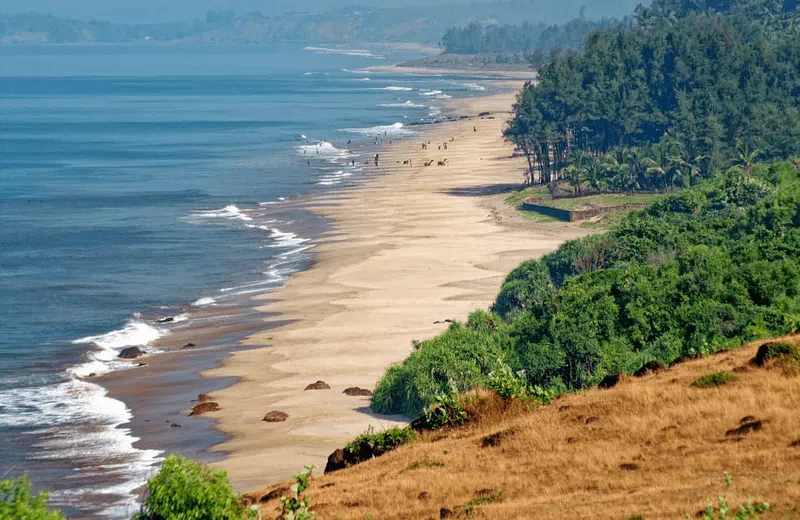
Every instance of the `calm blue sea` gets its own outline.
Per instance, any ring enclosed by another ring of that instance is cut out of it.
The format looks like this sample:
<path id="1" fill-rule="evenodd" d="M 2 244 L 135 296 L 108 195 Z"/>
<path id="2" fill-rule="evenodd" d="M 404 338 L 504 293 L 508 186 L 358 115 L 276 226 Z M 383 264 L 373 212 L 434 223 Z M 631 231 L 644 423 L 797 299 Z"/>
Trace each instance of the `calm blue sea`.
<path id="1" fill-rule="evenodd" d="M 278 210 L 285 201 L 342 186 L 362 175 L 366 147 L 378 137 L 401 139 L 416 131 L 412 123 L 437 119 L 444 98 L 479 94 L 489 82 L 477 78 L 373 74 L 362 69 L 412 57 L 407 55 L 336 48 L 274 48 L 258 46 L 157 46 L 0 47 L 0 454 L 0 478 L 28 472 L 37 487 L 54 491 L 53 502 L 74 517 L 123 516 L 129 511 L 133 489 L 142 483 L 163 454 L 158 450 L 136 450 L 132 433 L 125 426 L 132 414 L 126 404 L 107 397 L 104 389 L 85 377 L 129 368 L 116 358 L 121 349 L 130 345 L 152 350 L 152 343 L 197 309 L 276 288 L 313 252 L 315 227 L 296 214 Z M 118 508 L 96 507 L 99 501 L 119 504 Z M 157 318 L 172 316 L 171 324 L 158 324 Z"/>

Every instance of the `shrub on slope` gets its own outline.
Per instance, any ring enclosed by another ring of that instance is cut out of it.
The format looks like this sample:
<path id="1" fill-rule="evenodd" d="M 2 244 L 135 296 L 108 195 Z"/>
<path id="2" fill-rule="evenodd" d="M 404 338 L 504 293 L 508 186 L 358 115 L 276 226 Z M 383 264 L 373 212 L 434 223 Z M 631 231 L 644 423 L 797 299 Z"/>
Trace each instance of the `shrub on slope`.
<path id="1" fill-rule="evenodd" d="M 455 325 L 439 337 L 427 341 L 404 362 L 391 368 L 380 382 L 372 403 L 376 412 L 417 414 L 444 394 L 487 385 L 487 376 L 498 361 L 509 364 L 514 372 L 525 371 L 529 385 L 557 391 L 586 388 L 597 384 L 607 375 L 623 372 L 632 373 L 648 361 L 657 360 L 667 364 L 683 356 L 693 357 L 739 346 L 754 339 L 790 333 L 800 328 L 800 185 L 794 163 L 782 162 L 757 167 L 750 176 L 734 169 L 728 176 L 667 198 L 627 218 L 610 232 L 570 242 L 540 260 L 525 262 L 507 277 L 491 313 L 474 313 L 466 325 Z"/>

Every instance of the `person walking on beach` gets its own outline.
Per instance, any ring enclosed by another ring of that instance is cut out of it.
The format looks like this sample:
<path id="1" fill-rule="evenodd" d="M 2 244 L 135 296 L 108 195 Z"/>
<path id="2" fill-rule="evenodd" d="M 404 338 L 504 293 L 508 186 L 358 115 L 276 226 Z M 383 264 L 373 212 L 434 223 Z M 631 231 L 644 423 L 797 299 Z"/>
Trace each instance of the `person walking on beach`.
<path id="1" fill-rule="evenodd" d="M 379 154 L 376 153 L 375 156 L 375 166 L 377 167 L 379 164 Z"/>

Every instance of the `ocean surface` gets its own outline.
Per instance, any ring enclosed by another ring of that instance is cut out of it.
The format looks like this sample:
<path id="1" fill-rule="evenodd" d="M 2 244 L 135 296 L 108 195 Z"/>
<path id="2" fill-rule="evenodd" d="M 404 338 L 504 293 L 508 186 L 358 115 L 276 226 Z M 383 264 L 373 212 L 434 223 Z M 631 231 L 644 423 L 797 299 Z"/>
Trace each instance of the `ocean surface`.
<path id="1" fill-rule="evenodd" d="M 340 187 L 358 179 L 377 139 L 405 139 L 425 128 L 414 124 L 438 120 L 445 99 L 480 94 L 491 85 L 487 78 L 404 75 L 369 72 L 363 68 L 415 57 L 397 52 L 332 47 L 194 46 L 128 46 L 0 47 L 0 454 L 0 479 L 27 473 L 37 488 L 52 491 L 52 503 L 73 518 L 126 518 L 136 506 L 136 492 L 166 453 L 157 449 L 140 449 L 129 426 L 132 410 L 91 379 L 95 376 L 136 368 L 136 363 L 117 359 L 122 348 L 134 346 L 156 353 L 158 341 L 175 328 L 190 326 L 196 313 L 281 287 L 291 273 L 307 266 L 316 236 L 326 224 L 301 212 L 280 209 L 287 201 Z"/>

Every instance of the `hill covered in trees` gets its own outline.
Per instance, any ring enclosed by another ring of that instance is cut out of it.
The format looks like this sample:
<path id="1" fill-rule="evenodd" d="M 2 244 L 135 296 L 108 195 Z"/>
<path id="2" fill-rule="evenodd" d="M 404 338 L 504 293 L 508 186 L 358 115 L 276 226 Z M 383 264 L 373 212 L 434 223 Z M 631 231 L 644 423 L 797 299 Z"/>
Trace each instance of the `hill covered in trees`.
<path id="1" fill-rule="evenodd" d="M 503 2 L 476 2 L 469 5 L 444 3 L 420 7 L 383 7 L 356 5 L 324 12 L 296 12 L 271 16 L 258 13 L 240 14 L 230 10 L 211 11 L 202 19 L 152 24 L 129 24 L 67 19 L 39 13 L 0 14 L 0 43 L 79 43 L 83 42 L 106 43 L 144 41 L 223 42 L 253 42 L 264 43 L 297 41 L 307 42 L 421 42 L 436 45 L 448 27 L 464 25 L 474 21 L 505 24 L 526 21 L 549 24 L 563 23 L 579 9 L 584 0 L 567 0 L 557 3 L 551 0 L 507 0 Z M 615 0 L 594 7 L 587 12 L 589 17 L 614 16 L 629 11 L 636 0 Z"/>
<path id="2" fill-rule="evenodd" d="M 556 252 L 522 264 L 509 275 L 491 311 L 474 313 L 465 325 L 457 324 L 438 337 L 422 342 L 406 361 L 389 369 L 377 388 L 371 404 L 376 412 L 415 415 L 472 388 L 497 384 L 544 398 L 597 385 L 610 375 L 634 372 L 652 360 L 665 365 L 683 357 L 696 357 L 739 346 L 754 339 L 791 333 L 800 328 L 800 186 L 797 160 L 785 160 L 800 155 L 800 41 L 794 8 L 772 0 L 735 2 L 709 6 L 687 1 L 659 0 L 650 9 L 639 8 L 632 26 L 591 33 L 582 51 L 554 52 L 540 71 L 540 81 L 524 86 L 505 134 L 531 159 L 530 181 L 547 183 L 566 176 L 574 177 L 576 187 L 591 181 L 604 190 L 662 190 L 695 186 L 628 217 L 608 233 L 565 244 Z"/>
<path id="3" fill-rule="evenodd" d="M 726 12 L 700 6 L 700 2 L 658 0 L 651 8 L 638 8 L 631 28 L 595 32 L 589 35 L 582 51 L 556 52 L 539 67 L 539 82 L 526 85 L 520 95 L 505 135 L 529 157 L 532 181 L 548 183 L 570 171 L 589 183 L 628 177 L 618 184 L 626 189 L 654 189 L 653 174 L 681 179 L 686 186 L 696 178 L 706 178 L 735 160 L 747 165 L 757 159 L 785 158 L 800 154 L 800 28 L 797 9 L 772 0 L 726 3 Z"/>

